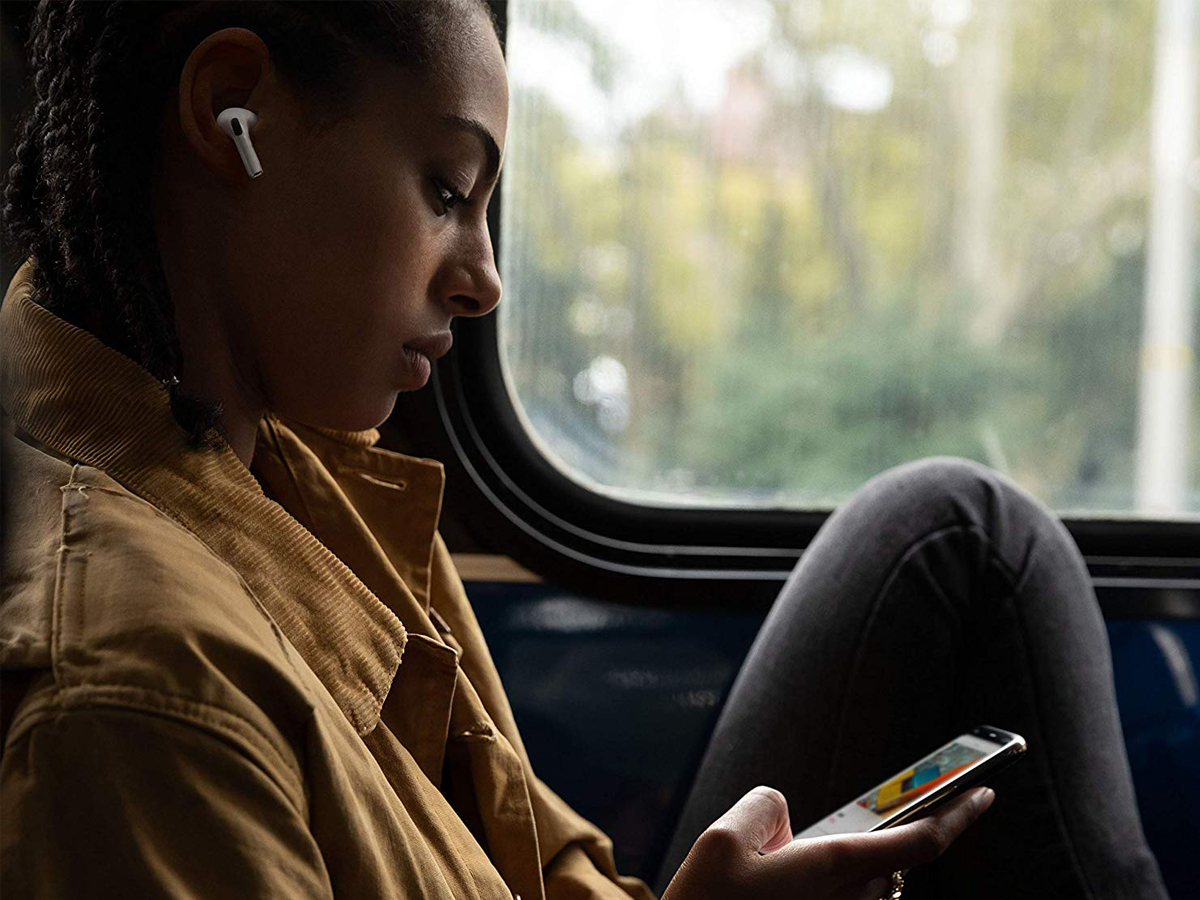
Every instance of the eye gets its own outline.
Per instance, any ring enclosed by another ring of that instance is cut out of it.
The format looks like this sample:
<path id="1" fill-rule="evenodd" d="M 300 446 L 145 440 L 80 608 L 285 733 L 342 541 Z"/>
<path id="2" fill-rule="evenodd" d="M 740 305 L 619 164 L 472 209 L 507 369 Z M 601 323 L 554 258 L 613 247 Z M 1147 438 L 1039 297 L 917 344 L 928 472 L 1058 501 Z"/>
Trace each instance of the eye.
<path id="1" fill-rule="evenodd" d="M 462 193 L 457 191 L 440 179 L 435 178 L 433 181 L 438 194 L 444 208 L 447 212 L 458 204 L 471 205 L 473 201 L 468 200 Z"/>

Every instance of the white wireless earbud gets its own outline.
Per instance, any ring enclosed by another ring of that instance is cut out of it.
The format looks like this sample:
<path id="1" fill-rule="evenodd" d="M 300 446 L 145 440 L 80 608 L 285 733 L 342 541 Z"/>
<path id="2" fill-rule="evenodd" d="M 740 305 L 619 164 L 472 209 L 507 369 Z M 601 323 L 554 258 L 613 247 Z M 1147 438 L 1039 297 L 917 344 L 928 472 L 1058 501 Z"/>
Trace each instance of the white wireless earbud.
<path id="1" fill-rule="evenodd" d="M 250 179 L 256 178 L 262 174 L 262 168 L 251 141 L 250 132 L 258 120 L 257 114 L 245 108 L 231 107 L 219 113 L 217 121 L 222 130 L 233 139 Z"/>

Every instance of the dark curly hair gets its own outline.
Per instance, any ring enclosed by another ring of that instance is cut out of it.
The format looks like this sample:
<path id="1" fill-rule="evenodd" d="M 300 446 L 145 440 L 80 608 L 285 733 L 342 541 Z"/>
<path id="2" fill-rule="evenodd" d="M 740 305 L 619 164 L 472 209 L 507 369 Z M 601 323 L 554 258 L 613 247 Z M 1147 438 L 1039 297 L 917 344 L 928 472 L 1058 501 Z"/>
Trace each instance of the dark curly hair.
<path id="1" fill-rule="evenodd" d="M 141 139 L 177 85 L 185 61 L 200 40 L 223 27 L 246 27 L 260 36 L 271 53 L 273 64 L 309 99 L 313 130 L 323 130 L 345 115 L 359 93 L 361 63 L 372 58 L 424 73 L 437 70 L 454 38 L 455 13 L 464 6 L 483 10 L 498 33 L 496 17 L 487 0 L 375 0 L 371 2 L 277 2 L 273 0 L 199 0 L 195 2 L 92 2 L 40 0 L 32 21 L 27 46 L 34 99 L 17 130 L 14 158 L 4 190 L 3 227 L 5 244 L 35 259 L 32 296 L 60 318 L 87 329 L 158 378 L 169 393 L 171 411 L 193 448 L 225 449 L 221 403 L 208 403 L 179 390 L 182 355 L 174 324 L 174 308 L 165 282 L 151 210 L 150 190 L 159 152 L 158 142 Z"/>

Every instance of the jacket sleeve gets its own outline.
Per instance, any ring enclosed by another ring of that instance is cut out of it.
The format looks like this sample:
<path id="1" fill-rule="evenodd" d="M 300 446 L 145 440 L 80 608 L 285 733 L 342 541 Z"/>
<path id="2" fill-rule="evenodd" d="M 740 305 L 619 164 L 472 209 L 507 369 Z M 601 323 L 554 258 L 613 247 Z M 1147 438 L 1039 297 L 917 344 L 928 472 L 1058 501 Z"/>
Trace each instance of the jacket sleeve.
<path id="1" fill-rule="evenodd" d="M 598 900 L 603 897 L 615 900 L 654 900 L 656 896 L 646 883 L 639 878 L 618 874 L 615 863 L 611 838 L 577 813 L 539 778 L 532 776 L 531 790 L 538 813 L 551 827 L 545 829 L 549 845 L 547 849 L 553 854 L 543 871 L 547 900 Z"/>
<path id="2" fill-rule="evenodd" d="M 23 729 L 0 758 L 0 876 L 7 895 L 32 898 L 74 898 L 94 896 L 154 898 L 332 898 L 332 888 L 319 850 L 307 827 L 300 784 L 285 785 L 246 750 L 199 723 L 118 706 L 72 708 Z"/>

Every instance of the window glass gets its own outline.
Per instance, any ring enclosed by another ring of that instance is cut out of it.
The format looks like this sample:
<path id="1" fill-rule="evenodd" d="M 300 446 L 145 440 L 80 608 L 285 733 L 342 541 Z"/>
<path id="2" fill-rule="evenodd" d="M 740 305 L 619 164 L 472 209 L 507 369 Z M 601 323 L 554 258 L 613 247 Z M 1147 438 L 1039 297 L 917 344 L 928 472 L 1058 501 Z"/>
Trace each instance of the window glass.
<path id="1" fill-rule="evenodd" d="M 1200 516 L 1200 391 L 1193 373 L 1200 291 L 1200 11 L 1188 0 L 510 0 L 507 44 L 512 101 L 501 212 L 500 265 L 505 291 L 498 322 L 506 381 L 532 439 L 569 476 L 605 493 L 650 504 L 827 508 L 888 467 L 932 454 L 967 456 L 1007 473 L 1063 514 Z"/>

